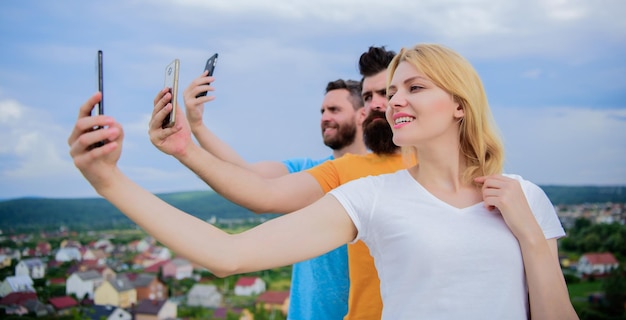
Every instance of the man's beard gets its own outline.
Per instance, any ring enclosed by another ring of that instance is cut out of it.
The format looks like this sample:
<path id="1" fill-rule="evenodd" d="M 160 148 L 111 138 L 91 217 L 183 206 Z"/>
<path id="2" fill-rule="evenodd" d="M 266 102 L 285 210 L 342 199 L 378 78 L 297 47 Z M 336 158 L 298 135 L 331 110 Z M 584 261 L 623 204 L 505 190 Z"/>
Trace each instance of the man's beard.
<path id="1" fill-rule="evenodd" d="M 356 124 L 352 123 L 344 123 L 346 124 L 336 126 L 337 132 L 335 136 L 329 137 L 323 136 L 324 144 L 333 150 L 339 150 L 350 145 L 355 141 L 356 133 Z"/>
<path id="2" fill-rule="evenodd" d="M 364 142 L 367 148 L 376 154 L 383 155 L 387 155 L 396 153 L 399 147 L 393 143 L 393 133 L 390 126 L 385 117 L 385 113 L 375 110 L 371 110 L 368 116 L 363 123 Z"/>

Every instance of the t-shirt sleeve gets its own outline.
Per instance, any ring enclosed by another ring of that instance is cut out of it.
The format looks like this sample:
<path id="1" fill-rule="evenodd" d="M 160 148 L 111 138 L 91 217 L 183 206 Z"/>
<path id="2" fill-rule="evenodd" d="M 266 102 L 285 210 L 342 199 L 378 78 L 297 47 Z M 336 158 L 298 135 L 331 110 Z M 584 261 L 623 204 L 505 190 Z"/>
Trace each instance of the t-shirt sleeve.
<path id="1" fill-rule="evenodd" d="M 325 193 L 327 193 L 340 185 L 340 178 L 339 173 L 335 165 L 335 161 L 340 160 L 338 159 L 335 160 L 327 161 L 319 165 L 309 169 L 305 171 L 312 175 L 316 180 Z"/>
<path id="2" fill-rule="evenodd" d="M 559 219 L 553 204 L 543 190 L 537 185 L 527 180 L 525 180 L 518 176 L 517 178 L 520 182 L 530 207 L 538 223 L 542 229 L 546 239 L 559 238 L 564 236 L 565 232 Z"/>
<path id="3" fill-rule="evenodd" d="M 293 173 L 302 171 L 311 168 L 320 164 L 328 160 L 332 159 L 332 156 L 324 158 L 315 160 L 310 158 L 295 158 L 287 159 L 282 161 L 283 165 L 288 169 L 289 173 Z"/>
<path id="4" fill-rule="evenodd" d="M 330 191 L 329 194 L 333 195 L 342 205 L 353 222 L 357 230 L 357 235 L 351 243 L 354 243 L 367 237 L 367 227 L 372 216 L 372 213 L 376 199 L 375 187 L 376 177 L 366 177 L 351 181 L 336 188 Z"/>

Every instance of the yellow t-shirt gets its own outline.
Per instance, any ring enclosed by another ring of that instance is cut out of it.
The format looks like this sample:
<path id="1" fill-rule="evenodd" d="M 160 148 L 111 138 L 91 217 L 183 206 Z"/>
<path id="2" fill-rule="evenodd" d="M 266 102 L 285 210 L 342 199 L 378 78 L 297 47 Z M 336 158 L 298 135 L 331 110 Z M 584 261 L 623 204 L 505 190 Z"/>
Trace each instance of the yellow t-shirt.
<path id="1" fill-rule="evenodd" d="M 344 319 L 349 320 L 380 319 L 382 312 L 382 302 L 380 292 L 380 283 L 376 269 L 368 248 L 361 240 L 354 244 L 348 245 L 349 274 L 350 282 L 348 313 Z M 352 180 L 372 175 L 391 173 L 406 168 L 400 154 L 382 156 L 371 153 L 366 155 L 358 155 L 346 154 L 340 158 L 325 162 L 306 171 L 314 177 L 326 193 L 335 188 Z"/>

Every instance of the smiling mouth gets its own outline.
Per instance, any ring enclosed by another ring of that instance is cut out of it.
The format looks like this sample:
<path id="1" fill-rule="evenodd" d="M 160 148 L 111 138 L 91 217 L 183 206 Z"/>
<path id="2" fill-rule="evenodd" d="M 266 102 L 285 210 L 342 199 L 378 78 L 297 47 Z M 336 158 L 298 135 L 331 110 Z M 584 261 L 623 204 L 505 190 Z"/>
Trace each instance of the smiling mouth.
<path id="1" fill-rule="evenodd" d="M 405 117 L 400 117 L 394 120 L 394 124 L 399 125 L 397 124 L 409 123 L 415 120 L 415 118 L 407 116 L 403 116 Z"/>

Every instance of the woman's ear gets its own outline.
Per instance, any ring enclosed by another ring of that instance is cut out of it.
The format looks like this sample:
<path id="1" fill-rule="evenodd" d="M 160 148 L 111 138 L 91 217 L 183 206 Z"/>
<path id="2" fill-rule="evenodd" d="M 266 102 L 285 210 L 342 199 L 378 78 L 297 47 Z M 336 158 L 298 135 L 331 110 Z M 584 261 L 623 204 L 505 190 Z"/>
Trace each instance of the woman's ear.
<path id="1" fill-rule="evenodd" d="M 464 117 L 464 110 L 463 106 L 459 103 L 457 101 L 456 106 L 456 108 L 454 112 L 454 117 L 459 119 Z"/>

